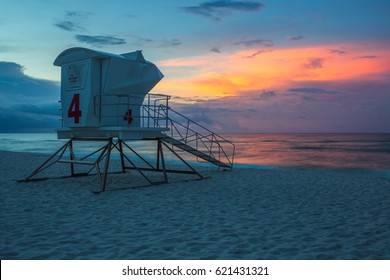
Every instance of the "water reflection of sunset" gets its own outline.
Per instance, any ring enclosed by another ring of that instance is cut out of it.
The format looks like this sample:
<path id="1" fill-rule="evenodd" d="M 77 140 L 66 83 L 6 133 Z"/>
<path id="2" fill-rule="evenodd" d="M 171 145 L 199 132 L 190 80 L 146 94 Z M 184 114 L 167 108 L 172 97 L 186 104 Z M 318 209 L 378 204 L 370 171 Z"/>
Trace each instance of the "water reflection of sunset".
<path id="1" fill-rule="evenodd" d="M 390 166 L 390 155 L 387 143 L 390 136 L 389 134 L 229 134 L 225 136 L 230 138 L 236 145 L 237 154 L 235 160 L 235 164 L 258 165 L 276 167 L 308 167 L 331 168 L 342 168 L 385 169 Z"/>

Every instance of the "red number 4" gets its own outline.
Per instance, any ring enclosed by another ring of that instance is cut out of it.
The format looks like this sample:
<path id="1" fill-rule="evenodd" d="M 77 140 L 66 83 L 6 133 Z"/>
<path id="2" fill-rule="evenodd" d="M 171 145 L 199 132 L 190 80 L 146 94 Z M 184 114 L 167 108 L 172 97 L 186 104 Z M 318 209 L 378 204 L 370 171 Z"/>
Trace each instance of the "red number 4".
<path id="1" fill-rule="evenodd" d="M 80 94 L 74 94 L 73 98 L 70 104 L 68 111 L 68 117 L 70 118 L 74 118 L 74 123 L 79 123 L 79 120 L 82 115 L 82 111 L 80 111 Z"/>

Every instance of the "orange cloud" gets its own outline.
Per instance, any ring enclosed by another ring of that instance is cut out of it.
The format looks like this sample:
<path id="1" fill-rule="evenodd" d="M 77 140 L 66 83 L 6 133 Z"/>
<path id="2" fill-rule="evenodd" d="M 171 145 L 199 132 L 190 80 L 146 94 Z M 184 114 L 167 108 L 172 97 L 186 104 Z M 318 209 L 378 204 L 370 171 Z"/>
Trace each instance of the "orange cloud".
<path id="1" fill-rule="evenodd" d="M 343 51 L 337 51 L 340 47 L 332 45 L 315 46 L 288 48 L 281 48 L 270 51 L 248 50 L 231 53 L 211 54 L 201 56 L 161 61 L 158 65 L 166 75 L 165 79 L 157 85 L 156 90 L 167 94 L 185 97 L 195 97 L 206 99 L 236 95 L 240 92 L 276 88 L 288 88 L 289 83 L 305 81 L 329 81 L 363 79 L 378 79 L 382 73 L 390 73 L 390 51 L 379 46 L 349 45 L 344 45 Z"/>

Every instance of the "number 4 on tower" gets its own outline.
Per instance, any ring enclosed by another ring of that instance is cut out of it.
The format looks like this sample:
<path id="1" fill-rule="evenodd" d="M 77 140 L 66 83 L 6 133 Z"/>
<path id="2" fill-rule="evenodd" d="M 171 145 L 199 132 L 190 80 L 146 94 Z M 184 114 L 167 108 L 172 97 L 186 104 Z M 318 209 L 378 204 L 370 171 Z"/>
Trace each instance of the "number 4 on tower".
<path id="1" fill-rule="evenodd" d="M 74 94 L 68 110 L 68 118 L 74 118 L 74 123 L 79 123 L 79 120 L 82 115 L 82 111 L 80 109 L 80 94 Z"/>

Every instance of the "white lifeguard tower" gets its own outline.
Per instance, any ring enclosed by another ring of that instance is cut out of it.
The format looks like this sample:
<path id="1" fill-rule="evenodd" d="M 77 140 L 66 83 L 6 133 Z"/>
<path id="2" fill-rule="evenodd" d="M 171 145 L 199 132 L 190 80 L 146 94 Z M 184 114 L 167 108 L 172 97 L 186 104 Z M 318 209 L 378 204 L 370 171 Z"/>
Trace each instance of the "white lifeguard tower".
<path id="1" fill-rule="evenodd" d="M 159 69 L 152 63 L 144 59 L 141 51 L 132 52 L 119 55 L 78 47 L 65 50 L 54 60 L 54 66 L 61 66 L 61 92 L 62 128 L 57 130 L 57 139 L 69 139 L 65 144 L 23 181 L 39 180 L 44 178 L 33 179 L 36 175 L 56 163 L 64 163 L 70 166 L 70 177 L 91 175 L 94 169 L 101 185 L 100 192 L 105 190 L 111 154 L 113 150 L 118 151 L 121 162 L 121 172 L 125 173 L 129 170 L 136 170 L 151 184 L 168 182 L 167 172 L 195 174 L 201 178 L 204 177 L 177 153 L 179 149 L 195 156 L 200 160 L 209 162 L 223 169 L 231 169 L 233 165 L 234 153 L 234 145 L 225 139 L 170 108 L 168 104 L 170 97 L 166 95 L 149 93 L 153 88 L 164 76 Z M 156 162 L 152 163 L 147 160 L 128 143 L 135 140 L 140 141 L 148 141 L 152 140 L 157 142 L 157 157 Z M 164 159 L 163 146 L 167 149 L 185 164 L 189 170 L 167 170 Z M 84 141 L 103 142 L 102 146 L 91 153 L 81 156 L 77 155 L 73 143 L 76 141 Z M 158 182 L 154 182 L 144 173 L 148 171 L 155 171 L 162 172 L 165 180 Z M 74 170 L 76 165 L 91 165 L 88 172 L 78 173 Z M 138 158 L 145 166 L 137 166 L 128 153 Z"/>

